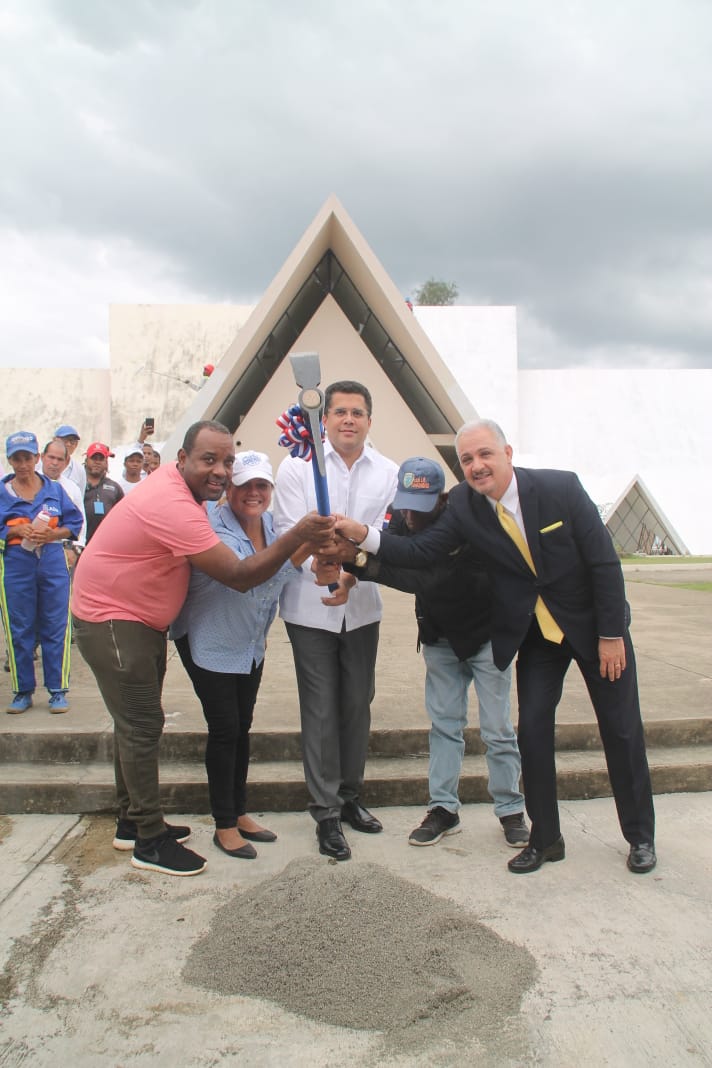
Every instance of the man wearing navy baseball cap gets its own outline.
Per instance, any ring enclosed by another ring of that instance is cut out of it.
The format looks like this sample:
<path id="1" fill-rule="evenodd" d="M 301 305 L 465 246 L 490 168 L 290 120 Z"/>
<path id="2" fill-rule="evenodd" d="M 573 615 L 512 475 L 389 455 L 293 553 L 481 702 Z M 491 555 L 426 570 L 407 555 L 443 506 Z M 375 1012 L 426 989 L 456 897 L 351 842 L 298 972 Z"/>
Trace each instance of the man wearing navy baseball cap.
<path id="1" fill-rule="evenodd" d="M 430 720 L 429 809 L 421 825 L 412 831 L 408 841 L 415 846 L 428 846 L 460 831 L 458 785 L 465 748 L 464 732 L 467 722 L 469 683 L 474 682 L 479 704 L 480 734 L 486 749 L 490 793 L 508 845 L 518 849 L 528 843 L 529 831 L 523 815 L 524 799 L 519 787 L 520 758 L 510 713 L 511 665 L 501 672 L 494 664 L 490 639 L 491 595 L 486 569 L 469 546 L 464 546 L 428 570 L 389 566 L 363 552 L 364 567 L 344 563 L 342 567 L 364 580 L 378 582 L 416 595 L 415 606 L 419 640 L 426 666 L 425 703 Z M 444 472 L 438 462 L 419 456 L 406 459 L 400 468 L 388 532 L 408 536 L 426 528 L 439 516 L 447 501 Z"/>
<path id="2" fill-rule="evenodd" d="M 437 462 L 423 457 L 413 457 L 403 462 L 399 470 L 397 491 L 392 504 L 393 508 L 401 510 L 414 510 L 420 513 L 429 513 L 440 503 L 440 495 L 445 491 L 445 481 L 443 469 Z"/>

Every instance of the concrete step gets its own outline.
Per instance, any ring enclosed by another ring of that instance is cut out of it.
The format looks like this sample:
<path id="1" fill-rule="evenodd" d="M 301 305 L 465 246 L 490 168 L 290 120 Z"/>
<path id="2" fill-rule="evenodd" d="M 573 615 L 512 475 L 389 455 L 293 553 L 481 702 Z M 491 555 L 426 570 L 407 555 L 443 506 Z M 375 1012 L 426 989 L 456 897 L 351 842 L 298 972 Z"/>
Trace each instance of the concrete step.
<path id="1" fill-rule="evenodd" d="M 82 764 L 8 762 L 3 765 L 0 786 L 0 811 L 7 813 L 83 813 L 111 811 L 114 806 L 113 767 L 107 762 L 90 762 Z M 424 806 L 428 798 L 428 760 L 424 755 L 374 757 L 368 760 L 364 801 L 371 806 L 407 805 Z M 696 744 L 648 747 L 654 793 L 712 791 L 712 744 Z M 255 761 L 250 768 L 250 805 L 252 811 L 296 811 L 306 808 L 308 800 L 300 761 L 283 759 L 275 761 Z M 610 788 L 602 751 L 593 749 L 563 750 L 557 754 L 559 796 L 563 800 L 610 796 Z M 202 761 L 165 761 L 160 765 L 164 811 L 204 813 L 209 811 L 205 772 Z M 486 761 L 482 755 L 467 755 L 464 760 L 459 792 L 463 803 L 488 802 Z"/>
<path id="2" fill-rule="evenodd" d="M 84 764 L 94 762 L 113 762 L 113 734 L 110 728 L 102 731 L 61 729 L 55 718 L 50 731 L 8 731 L 0 734 L 0 764 Z M 675 747 L 712 744 L 712 717 L 652 721 L 646 724 L 646 736 L 649 747 Z M 372 758 L 428 756 L 428 728 L 372 730 L 368 751 Z M 252 766 L 264 762 L 301 761 L 301 739 L 298 731 L 271 730 L 253 730 L 250 735 Z M 168 727 L 164 733 L 161 744 L 162 764 L 202 762 L 205 744 L 205 731 L 172 730 Z M 556 751 L 599 750 L 601 745 L 596 722 L 559 724 L 556 728 Z M 478 727 L 465 730 L 466 752 L 470 755 L 481 755 L 484 751 Z"/>

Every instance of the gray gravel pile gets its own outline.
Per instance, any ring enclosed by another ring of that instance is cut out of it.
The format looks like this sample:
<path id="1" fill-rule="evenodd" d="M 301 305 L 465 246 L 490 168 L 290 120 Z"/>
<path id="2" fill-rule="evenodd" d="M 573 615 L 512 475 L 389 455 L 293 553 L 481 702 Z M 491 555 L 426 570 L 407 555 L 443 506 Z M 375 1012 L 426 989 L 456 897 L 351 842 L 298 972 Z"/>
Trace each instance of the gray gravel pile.
<path id="1" fill-rule="evenodd" d="M 439 1027 L 464 1015 L 477 1030 L 498 1024 L 517 1013 L 522 996 L 535 979 L 536 965 L 527 950 L 506 941 L 451 902 L 434 895 L 373 864 L 338 864 L 303 858 L 249 892 L 238 894 L 216 912 L 208 933 L 194 945 L 183 972 L 184 980 L 224 995 L 252 996 L 271 1000 L 283 1008 L 329 1024 L 388 1032 L 436 1018 Z"/>

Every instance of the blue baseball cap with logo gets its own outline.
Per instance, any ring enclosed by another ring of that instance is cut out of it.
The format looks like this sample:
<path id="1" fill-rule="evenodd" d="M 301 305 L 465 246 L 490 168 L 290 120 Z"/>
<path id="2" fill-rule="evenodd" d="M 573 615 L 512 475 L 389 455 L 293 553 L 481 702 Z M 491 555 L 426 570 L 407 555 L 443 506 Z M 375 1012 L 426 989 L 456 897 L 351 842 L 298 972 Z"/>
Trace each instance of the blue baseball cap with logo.
<path id="1" fill-rule="evenodd" d="M 8 458 L 18 452 L 23 451 L 30 453 L 34 455 L 39 453 L 38 441 L 36 435 L 28 431 L 18 431 L 7 437 L 6 444 L 6 455 Z"/>
<path id="2" fill-rule="evenodd" d="M 445 487 L 445 478 L 443 469 L 436 461 L 422 457 L 412 457 L 403 462 L 399 468 L 397 491 L 392 503 L 395 509 L 425 512 L 432 511 Z"/>

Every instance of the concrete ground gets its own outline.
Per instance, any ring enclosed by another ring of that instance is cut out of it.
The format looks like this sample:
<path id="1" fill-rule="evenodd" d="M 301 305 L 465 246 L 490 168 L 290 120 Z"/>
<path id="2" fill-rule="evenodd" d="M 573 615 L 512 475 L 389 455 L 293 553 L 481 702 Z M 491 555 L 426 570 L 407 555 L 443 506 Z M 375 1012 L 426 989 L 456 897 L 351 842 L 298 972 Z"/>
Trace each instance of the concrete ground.
<path id="1" fill-rule="evenodd" d="M 128 856 L 111 850 L 113 823 L 106 817 L 36 816 L 3 817 L 0 850 L 0 1064 L 5 1068 L 66 1065 L 81 1068 L 104 1066 L 323 1066 L 539 1065 L 561 1068 L 712 1065 L 712 894 L 711 794 L 677 794 L 657 797 L 659 866 L 651 875 L 633 876 L 625 870 L 625 852 L 611 799 L 562 803 L 562 824 L 567 846 L 567 859 L 527 876 L 513 876 L 505 869 L 509 851 L 488 806 L 465 806 L 463 832 L 431 848 L 413 849 L 405 839 L 423 811 L 401 807 L 379 811 L 386 829 L 378 836 L 350 834 L 354 866 L 369 862 L 451 901 L 492 931 L 532 953 L 538 973 L 516 1012 L 487 1034 L 460 1031 L 456 1016 L 439 1028 L 437 1007 L 424 1009 L 416 1044 L 405 1035 L 338 1027 L 291 1013 L 267 1000 L 209 992 L 186 983 L 181 972 L 191 948 L 208 929 L 216 910 L 236 894 L 246 893 L 280 873 L 294 858 L 311 857 L 318 864 L 313 826 L 307 814 L 266 814 L 263 821 L 280 835 L 276 844 L 260 846 L 256 862 L 232 860 L 212 846 L 210 819 L 183 817 L 195 830 L 190 844 L 209 859 L 207 871 L 197 878 L 181 879 L 135 871 Z M 353 1003 L 361 992 L 350 988 L 345 959 L 343 997 Z M 278 967 L 280 944 L 254 950 L 273 953 Z M 383 978 L 374 972 L 369 985 L 377 990 Z M 324 945 L 325 954 L 339 953 L 339 946 Z"/>

